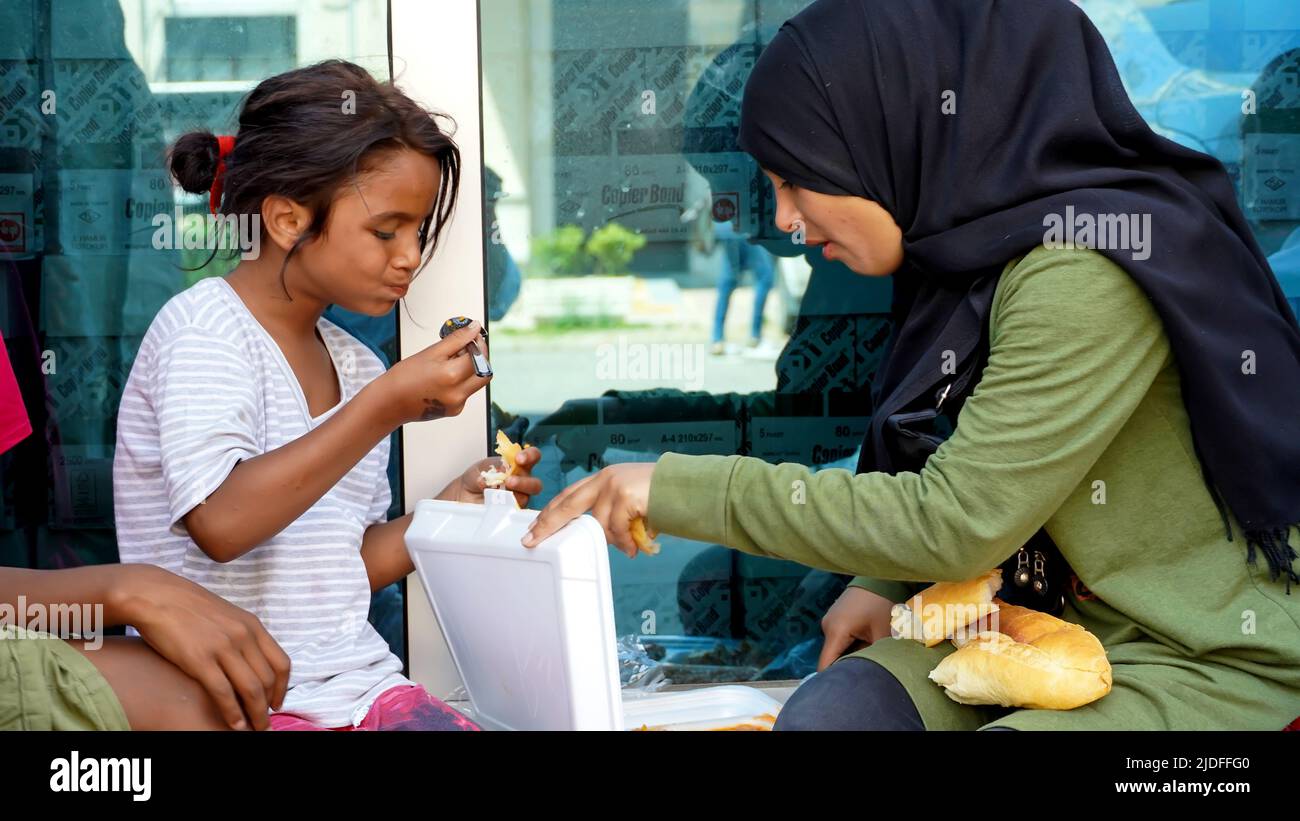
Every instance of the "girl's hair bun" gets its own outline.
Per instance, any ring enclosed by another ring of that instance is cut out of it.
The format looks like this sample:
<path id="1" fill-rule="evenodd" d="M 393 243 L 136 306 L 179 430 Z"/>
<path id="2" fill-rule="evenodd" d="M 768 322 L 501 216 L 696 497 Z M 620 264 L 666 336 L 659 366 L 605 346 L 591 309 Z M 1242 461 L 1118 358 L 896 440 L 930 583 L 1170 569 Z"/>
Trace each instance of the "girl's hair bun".
<path id="1" fill-rule="evenodd" d="M 219 144 L 216 136 L 209 131 L 202 130 L 184 133 L 174 143 L 169 153 L 169 166 L 172 175 L 184 190 L 191 193 L 204 193 L 210 190 L 214 182 L 219 159 Z"/>

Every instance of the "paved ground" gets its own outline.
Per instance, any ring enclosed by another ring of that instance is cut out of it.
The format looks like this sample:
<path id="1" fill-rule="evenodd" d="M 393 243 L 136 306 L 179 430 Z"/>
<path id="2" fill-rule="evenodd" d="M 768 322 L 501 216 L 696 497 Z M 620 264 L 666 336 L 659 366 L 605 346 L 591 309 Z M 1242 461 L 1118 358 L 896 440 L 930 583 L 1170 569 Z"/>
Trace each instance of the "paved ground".
<path id="1" fill-rule="evenodd" d="M 513 414 L 551 413 L 567 399 L 595 397 L 611 389 L 631 390 L 664 387 L 715 392 L 752 392 L 770 390 L 775 386 L 775 358 L 787 338 L 779 332 L 777 299 L 768 298 L 764 348 L 754 352 L 745 347 L 754 294 L 748 287 L 736 289 L 728 312 L 726 333 L 730 351 L 720 356 L 711 355 L 710 332 L 715 296 L 713 289 L 684 289 L 680 321 L 666 326 L 544 333 L 511 331 L 505 324 L 491 336 L 491 357 L 495 376 L 491 388 L 493 402 Z"/>

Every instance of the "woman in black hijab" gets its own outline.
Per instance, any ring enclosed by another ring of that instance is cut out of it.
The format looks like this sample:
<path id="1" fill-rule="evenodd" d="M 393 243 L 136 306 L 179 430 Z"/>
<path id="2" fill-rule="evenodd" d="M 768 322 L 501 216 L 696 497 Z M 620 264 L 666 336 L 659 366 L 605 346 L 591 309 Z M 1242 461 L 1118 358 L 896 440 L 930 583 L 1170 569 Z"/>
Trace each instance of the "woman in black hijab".
<path id="1" fill-rule="evenodd" d="M 1240 211 L 1220 162 L 1155 135 L 1130 104 L 1103 39 L 1081 11 L 1065 0 L 819 0 L 786 23 L 760 57 L 746 85 L 739 139 L 777 188 L 777 223 L 861 275 L 894 277 L 894 337 L 872 390 L 875 410 L 856 477 L 743 458 L 666 455 L 655 465 L 616 465 L 566 490 L 543 511 L 533 539 L 591 508 L 615 544 L 630 550 L 626 519 L 642 514 L 659 530 L 862 576 L 827 616 L 827 650 L 833 659 L 856 637 L 872 644 L 814 677 L 787 703 L 778 727 L 1101 728 L 1283 727 L 1300 712 L 1300 604 L 1290 528 L 1300 522 L 1300 329 Z M 886 640 L 888 606 L 911 590 L 894 580 L 936 581 L 970 579 L 1035 539 L 1054 541 L 1075 575 L 1061 615 L 1099 636 L 1113 665 L 1114 691 L 1074 711 L 1006 710 L 955 705 L 925 676 L 952 648 Z M 958 414 L 956 431 L 928 460 L 927 435 L 908 434 L 934 409 Z"/>

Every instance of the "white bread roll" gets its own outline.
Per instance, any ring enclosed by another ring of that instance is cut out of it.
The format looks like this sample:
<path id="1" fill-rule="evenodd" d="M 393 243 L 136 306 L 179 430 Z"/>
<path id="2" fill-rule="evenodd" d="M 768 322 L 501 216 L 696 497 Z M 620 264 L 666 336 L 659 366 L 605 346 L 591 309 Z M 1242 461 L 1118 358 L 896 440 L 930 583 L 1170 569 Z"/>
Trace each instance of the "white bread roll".
<path id="1" fill-rule="evenodd" d="M 993 599 L 1002 586 L 1001 568 L 996 568 L 976 578 L 963 582 L 939 582 L 925 589 L 904 603 L 895 605 L 891 611 L 891 629 L 895 637 L 921 641 L 929 648 L 959 634 L 974 622 L 989 623 L 989 617 L 999 609 Z"/>
<path id="2" fill-rule="evenodd" d="M 987 631 L 961 643 L 957 651 L 944 658 L 929 675 L 954 701 L 964 704 L 1066 710 L 1095 701 L 1111 691 L 1112 671 L 1101 642 L 1083 627 L 1047 614 L 995 600 L 999 608 L 996 619 L 998 632 Z"/>

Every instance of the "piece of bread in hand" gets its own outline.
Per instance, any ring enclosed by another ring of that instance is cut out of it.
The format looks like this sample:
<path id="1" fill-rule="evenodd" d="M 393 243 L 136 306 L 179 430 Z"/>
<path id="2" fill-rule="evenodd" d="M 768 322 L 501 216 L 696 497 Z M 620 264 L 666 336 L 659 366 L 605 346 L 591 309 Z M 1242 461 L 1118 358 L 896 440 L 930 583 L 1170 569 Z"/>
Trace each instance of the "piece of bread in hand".
<path id="1" fill-rule="evenodd" d="M 484 482 L 485 487 L 492 488 L 498 488 L 503 487 L 509 474 L 498 470 L 494 467 L 490 467 L 489 469 L 481 472 Z"/>
<path id="2" fill-rule="evenodd" d="M 518 468 L 516 456 L 531 445 L 513 443 L 502 430 L 497 431 L 495 451 L 501 458 L 503 470 L 499 470 L 494 466 L 480 472 L 485 488 L 492 488 L 503 489 L 509 476 L 515 473 Z M 519 506 L 517 496 L 514 503 Z"/>
<path id="3" fill-rule="evenodd" d="M 1001 568 L 996 568 L 974 579 L 962 582 L 941 582 L 928 587 L 904 603 L 895 605 L 891 611 L 891 629 L 896 637 L 921 641 L 928 647 L 933 647 L 977 622 L 988 622 L 990 616 L 999 610 L 993 599 L 1002 586 Z"/>
<path id="4" fill-rule="evenodd" d="M 631 535 L 638 551 L 653 555 L 658 555 L 661 546 L 653 540 L 655 533 L 648 531 L 644 517 L 638 516 L 632 519 L 629 527 Z"/>
<path id="5" fill-rule="evenodd" d="M 498 430 L 495 452 L 501 456 L 503 471 L 493 467 L 480 472 L 484 480 L 485 487 L 502 488 L 509 477 L 514 474 L 518 468 L 516 456 L 531 445 L 525 444 L 521 445 L 512 442 L 502 431 Z"/>
<path id="6" fill-rule="evenodd" d="M 929 675 L 955 701 L 963 704 L 1065 710 L 1081 706 L 1105 696 L 1112 688 L 1112 671 L 1101 642 L 1083 627 L 1041 612 L 994 600 L 999 607 L 996 618 L 997 631 L 982 632 L 967 640 L 955 642 L 960 648 L 943 659 Z"/>
<path id="7" fill-rule="evenodd" d="M 514 474 L 517 468 L 515 457 L 529 446 L 513 443 L 503 431 L 498 430 L 496 437 L 496 445 L 495 452 L 501 456 L 506 470 L 505 474 L 507 477 Z"/>

